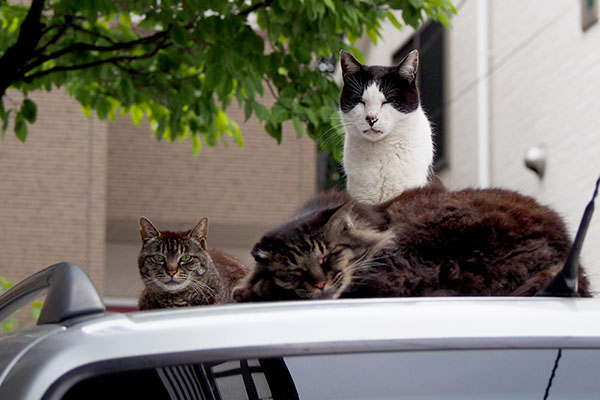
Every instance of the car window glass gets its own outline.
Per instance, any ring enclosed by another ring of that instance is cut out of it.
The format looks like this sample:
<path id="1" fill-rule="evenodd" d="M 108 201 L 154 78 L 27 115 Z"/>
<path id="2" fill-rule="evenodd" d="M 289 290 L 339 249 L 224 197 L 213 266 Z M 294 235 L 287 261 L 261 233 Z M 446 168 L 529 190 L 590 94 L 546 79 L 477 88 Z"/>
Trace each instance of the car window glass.
<path id="1" fill-rule="evenodd" d="M 557 400 L 584 399 L 596 399 L 600 398 L 600 382 L 598 378 L 600 375 L 600 351 L 593 349 L 568 349 L 561 351 L 561 355 L 557 362 L 555 377 L 551 386 L 549 399 Z"/>
<path id="2" fill-rule="evenodd" d="M 104 393 L 111 398 L 137 398 L 148 389 L 154 399 L 251 399 L 398 399 L 520 399 L 543 398 L 555 361 L 558 350 L 520 350 L 417 351 L 403 352 L 342 354 L 242 360 L 213 363 L 186 364 L 97 376 L 80 382 L 71 389 L 63 399 L 76 399 L 84 393 Z M 117 392 L 123 397 L 114 397 Z"/>

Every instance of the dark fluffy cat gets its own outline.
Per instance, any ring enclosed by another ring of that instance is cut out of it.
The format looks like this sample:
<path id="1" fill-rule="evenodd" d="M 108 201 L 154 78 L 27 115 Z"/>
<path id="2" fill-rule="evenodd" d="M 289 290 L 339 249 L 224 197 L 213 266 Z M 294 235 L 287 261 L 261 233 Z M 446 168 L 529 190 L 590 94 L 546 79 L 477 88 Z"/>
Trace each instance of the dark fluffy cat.
<path id="1" fill-rule="evenodd" d="M 542 289 L 561 268 L 569 251 L 571 242 L 563 221 L 554 211 L 531 198 L 512 191 L 498 189 L 449 191 L 438 188 L 420 188 L 407 191 L 386 203 L 374 206 L 349 201 L 346 193 L 328 193 L 318 196 L 286 223 L 265 235 L 251 250 L 257 264 L 242 286 L 233 291 L 236 301 L 255 301 L 352 297 L 439 296 L 530 296 Z M 580 296 L 590 297 L 587 278 L 581 271 L 579 279 Z"/>
<path id="2" fill-rule="evenodd" d="M 207 249 L 206 239 L 208 227 L 208 219 L 203 217 L 191 231 L 180 232 L 160 231 L 146 218 L 141 217 L 139 222 L 142 241 L 142 248 L 138 256 L 138 266 L 145 287 L 139 298 L 139 310 L 211 304 L 228 303 L 232 301 L 231 290 L 248 272 L 247 267 L 239 260 L 217 249 Z"/>

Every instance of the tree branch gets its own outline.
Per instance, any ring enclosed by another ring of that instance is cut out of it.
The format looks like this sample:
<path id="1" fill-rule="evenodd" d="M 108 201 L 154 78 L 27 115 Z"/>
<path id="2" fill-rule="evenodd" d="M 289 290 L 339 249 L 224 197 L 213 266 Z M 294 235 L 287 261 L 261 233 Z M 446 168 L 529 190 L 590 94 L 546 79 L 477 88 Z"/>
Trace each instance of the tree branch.
<path id="1" fill-rule="evenodd" d="M 34 52 L 39 42 L 44 25 L 40 22 L 44 6 L 45 0 L 32 0 L 27 14 L 20 26 L 19 35 L 16 42 L 10 47 L 6 51 L 0 59 L 0 98 L 4 95 L 5 91 L 20 74 L 19 70 L 30 58 Z"/>
<path id="2" fill-rule="evenodd" d="M 150 58 L 154 56 L 161 49 L 167 47 L 172 43 L 165 43 L 156 46 L 151 52 L 138 56 L 117 56 L 76 65 L 66 66 L 57 66 L 46 70 L 40 71 L 28 76 L 23 77 L 23 82 L 30 82 L 41 77 L 58 72 L 71 71 L 85 69 L 108 63 L 128 62 L 138 60 Z"/>
<path id="3" fill-rule="evenodd" d="M 42 32 L 42 37 L 51 30 L 55 28 L 59 28 L 55 35 L 51 38 L 43 45 L 34 52 L 36 56 L 43 53 L 49 46 L 57 42 L 60 38 L 66 32 L 67 28 L 71 25 L 71 21 L 66 17 L 65 23 L 59 26 L 49 27 Z"/>
<path id="4" fill-rule="evenodd" d="M 276 93 L 271 84 L 271 82 L 267 75 L 266 77 L 265 75 L 264 79 L 268 86 L 269 90 L 273 96 L 276 100 L 279 100 L 279 97 Z"/>
<path id="5" fill-rule="evenodd" d="M 127 42 L 119 43 L 108 46 L 98 46 L 85 43 L 76 43 L 67 47 L 45 56 L 41 56 L 24 66 L 21 73 L 25 73 L 33 69 L 47 61 L 58 58 L 71 52 L 84 50 L 89 51 L 108 52 L 112 51 L 125 50 L 139 45 L 150 44 L 163 39 L 170 33 L 170 26 L 167 30 L 158 32 L 153 35 Z"/>
<path id="6" fill-rule="evenodd" d="M 85 29 L 85 28 L 78 26 L 80 25 L 73 24 L 72 26 L 74 30 L 77 30 L 83 33 L 103 39 L 110 43 L 114 45 L 118 43 L 113 40 L 109 37 L 98 32 L 93 32 Z"/>
<path id="7" fill-rule="evenodd" d="M 271 6 L 274 0 L 265 0 L 265 1 L 251 5 L 247 9 L 243 10 L 238 13 L 238 16 L 246 16 L 251 13 L 261 8 L 265 8 Z"/>

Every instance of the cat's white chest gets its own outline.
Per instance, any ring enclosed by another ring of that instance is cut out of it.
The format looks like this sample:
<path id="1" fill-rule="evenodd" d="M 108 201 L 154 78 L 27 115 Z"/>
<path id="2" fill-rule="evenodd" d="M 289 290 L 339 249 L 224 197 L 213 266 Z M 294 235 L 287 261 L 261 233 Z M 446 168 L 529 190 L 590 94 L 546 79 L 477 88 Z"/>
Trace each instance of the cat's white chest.
<path id="1" fill-rule="evenodd" d="M 366 140 L 359 135 L 346 131 L 344 150 L 344 168 L 347 179 L 347 192 L 355 199 L 363 203 L 376 204 L 386 201 L 400 194 L 407 189 L 425 186 L 427 184 L 433 157 L 433 149 L 430 124 L 420 108 L 411 114 L 389 134 L 381 140 L 375 142 Z"/>

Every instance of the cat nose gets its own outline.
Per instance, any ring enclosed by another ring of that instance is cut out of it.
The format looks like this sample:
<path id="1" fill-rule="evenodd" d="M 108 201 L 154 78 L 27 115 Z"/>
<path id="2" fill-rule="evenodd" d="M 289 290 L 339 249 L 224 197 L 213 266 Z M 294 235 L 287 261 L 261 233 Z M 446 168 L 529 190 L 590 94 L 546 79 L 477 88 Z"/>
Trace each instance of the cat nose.
<path id="1" fill-rule="evenodd" d="M 322 280 L 324 281 L 317 282 L 314 286 L 319 289 L 323 289 L 325 285 L 326 281 Z"/>
<path id="2" fill-rule="evenodd" d="M 176 274 L 177 270 L 177 268 L 172 268 L 166 267 L 168 268 L 165 268 L 166 273 L 170 276 L 172 277 Z"/>
<path id="3" fill-rule="evenodd" d="M 368 123 L 371 127 L 378 121 L 378 117 L 376 116 L 371 115 L 367 115 L 365 118 Z"/>

